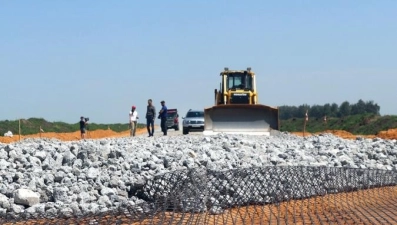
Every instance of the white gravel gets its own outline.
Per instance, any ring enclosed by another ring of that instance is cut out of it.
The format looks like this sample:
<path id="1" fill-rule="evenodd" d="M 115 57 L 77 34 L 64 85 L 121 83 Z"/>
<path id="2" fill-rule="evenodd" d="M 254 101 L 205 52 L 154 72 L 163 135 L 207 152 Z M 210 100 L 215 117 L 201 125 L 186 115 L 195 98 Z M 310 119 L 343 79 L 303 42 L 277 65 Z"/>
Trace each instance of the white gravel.
<path id="1" fill-rule="evenodd" d="M 60 211 L 65 215 L 101 212 L 113 209 L 125 203 L 138 204 L 146 201 L 139 198 L 138 193 L 144 193 L 148 200 L 153 196 L 144 184 L 159 174 L 189 168 L 197 168 L 203 170 L 219 171 L 242 168 L 274 166 L 315 166 L 382 169 L 392 171 L 397 171 L 397 144 L 395 140 L 369 139 L 345 140 L 329 134 L 304 138 L 282 133 L 278 136 L 267 137 L 232 135 L 203 136 L 196 132 L 191 135 L 181 135 L 177 132 L 169 132 L 169 136 L 163 137 L 159 134 L 150 138 L 143 135 L 132 138 L 115 138 L 62 142 L 55 139 L 26 139 L 21 142 L 10 144 L 0 144 L 0 216 L 11 214 L 18 215 L 24 212 L 33 215 L 50 215 Z M 218 195 L 218 202 L 225 196 Z M 322 178 L 318 177 L 317 182 L 323 182 Z"/>

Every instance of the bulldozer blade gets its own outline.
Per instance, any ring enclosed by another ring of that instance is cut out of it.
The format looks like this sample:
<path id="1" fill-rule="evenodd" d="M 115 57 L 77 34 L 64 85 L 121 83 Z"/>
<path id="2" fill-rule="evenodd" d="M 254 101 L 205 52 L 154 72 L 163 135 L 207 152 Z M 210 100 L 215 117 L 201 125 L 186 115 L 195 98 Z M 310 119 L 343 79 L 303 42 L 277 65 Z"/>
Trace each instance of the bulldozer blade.
<path id="1" fill-rule="evenodd" d="M 272 135 L 278 133 L 279 127 L 279 114 L 278 108 L 276 108 L 264 105 L 259 105 L 234 104 L 230 105 L 219 105 L 204 109 L 204 135 L 211 135 L 219 133 L 245 134 L 256 135 Z"/>

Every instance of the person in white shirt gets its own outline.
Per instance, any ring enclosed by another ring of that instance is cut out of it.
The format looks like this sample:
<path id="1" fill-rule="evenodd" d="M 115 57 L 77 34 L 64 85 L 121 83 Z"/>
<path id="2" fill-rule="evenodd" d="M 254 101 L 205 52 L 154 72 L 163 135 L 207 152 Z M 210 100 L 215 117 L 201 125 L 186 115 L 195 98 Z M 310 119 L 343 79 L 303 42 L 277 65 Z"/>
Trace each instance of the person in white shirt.
<path id="1" fill-rule="evenodd" d="M 134 106 L 132 106 L 130 113 L 129 111 L 129 116 L 130 136 L 135 136 L 137 124 L 137 120 L 139 119 L 138 114 L 137 110 L 136 112 L 136 107 Z"/>

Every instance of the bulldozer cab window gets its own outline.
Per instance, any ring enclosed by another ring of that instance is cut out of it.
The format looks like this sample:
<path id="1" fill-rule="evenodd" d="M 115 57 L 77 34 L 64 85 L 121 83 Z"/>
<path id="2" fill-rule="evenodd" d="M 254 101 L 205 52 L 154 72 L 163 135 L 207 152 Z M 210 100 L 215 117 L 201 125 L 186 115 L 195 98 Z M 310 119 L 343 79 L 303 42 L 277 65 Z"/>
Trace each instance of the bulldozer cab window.
<path id="1" fill-rule="evenodd" d="M 236 73 L 232 74 L 229 74 L 227 78 L 228 80 L 227 90 L 228 89 L 247 89 L 251 90 L 252 88 L 252 77 L 246 74 L 240 73 Z"/>

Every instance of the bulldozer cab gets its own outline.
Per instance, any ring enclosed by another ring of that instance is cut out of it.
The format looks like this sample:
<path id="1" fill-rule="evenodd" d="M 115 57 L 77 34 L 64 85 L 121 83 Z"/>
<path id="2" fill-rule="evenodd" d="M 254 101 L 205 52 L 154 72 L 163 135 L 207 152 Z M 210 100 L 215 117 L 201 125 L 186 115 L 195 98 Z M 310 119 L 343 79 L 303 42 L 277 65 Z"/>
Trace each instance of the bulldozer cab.
<path id="1" fill-rule="evenodd" d="M 257 96 L 256 97 L 255 82 L 255 75 L 249 68 L 246 70 L 233 70 L 233 71 L 226 69 L 220 73 L 221 77 L 220 89 L 219 91 L 215 90 L 215 105 L 226 104 L 255 104 Z"/>

